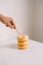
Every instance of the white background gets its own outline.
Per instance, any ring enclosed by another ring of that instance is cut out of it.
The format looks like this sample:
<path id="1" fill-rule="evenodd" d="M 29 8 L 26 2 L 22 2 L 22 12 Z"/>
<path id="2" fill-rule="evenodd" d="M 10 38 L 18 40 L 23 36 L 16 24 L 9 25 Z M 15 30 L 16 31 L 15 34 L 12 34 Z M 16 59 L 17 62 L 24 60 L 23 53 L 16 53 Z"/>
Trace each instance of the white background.
<path id="1" fill-rule="evenodd" d="M 25 34 L 29 35 L 30 38 L 38 41 L 43 42 L 43 0 L 0 0 L 0 13 L 3 13 L 4 15 L 13 17 L 15 21 L 16 25 L 19 29 L 23 30 Z M 9 38 L 12 37 L 10 38 L 15 37 L 16 37 L 17 33 L 15 30 L 12 30 L 6 27 L 0 22 L 0 40 L 4 40 Z"/>
<path id="2" fill-rule="evenodd" d="M 35 16 L 34 21 L 35 19 L 34 24 L 34 39 L 39 41 L 42 42 L 43 42 L 43 0 L 36 0 L 35 3 Z"/>
<path id="3" fill-rule="evenodd" d="M 4 15 L 13 17 L 15 21 L 16 25 L 19 29 L 23 30 L 24 33 L 27 34 L 32 38 L 33 32 L 33 1 L 27 0 L 0 0 L 0 13 L 4 14 Z M 2 40 L 7 39 L 16 35 L 17 34 L 16 31 L 10 29 L 5 27 L 1 22 L 0 24 L 0 40 Z"/>

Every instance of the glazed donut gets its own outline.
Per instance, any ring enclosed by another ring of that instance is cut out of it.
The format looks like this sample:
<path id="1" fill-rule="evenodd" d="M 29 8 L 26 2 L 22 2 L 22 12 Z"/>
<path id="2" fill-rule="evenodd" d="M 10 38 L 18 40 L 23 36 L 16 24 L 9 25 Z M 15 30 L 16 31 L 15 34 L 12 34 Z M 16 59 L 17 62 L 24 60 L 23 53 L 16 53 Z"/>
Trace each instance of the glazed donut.
<path id="1" fill-rule="evenodd" d="M 28 39 L 29 39 L 27 35 L 23 35 L 25 36 L 21 36 L 17 37 L 17 40 L 20 41 L 28 41 Z"/>
<path id="2" fill-rule="evenodd" d="M 23 46 L 23 45 L 27 45 L 28 43 L 28 41 L 20 42 L 18 40 L 18 45 Z"/>
<path id="3" fill-rule="evenodd" d="M 18 45 L 19 50 L 20 49 L 26 49 L 28 46 L 28 44 L 22 46 Z"/>

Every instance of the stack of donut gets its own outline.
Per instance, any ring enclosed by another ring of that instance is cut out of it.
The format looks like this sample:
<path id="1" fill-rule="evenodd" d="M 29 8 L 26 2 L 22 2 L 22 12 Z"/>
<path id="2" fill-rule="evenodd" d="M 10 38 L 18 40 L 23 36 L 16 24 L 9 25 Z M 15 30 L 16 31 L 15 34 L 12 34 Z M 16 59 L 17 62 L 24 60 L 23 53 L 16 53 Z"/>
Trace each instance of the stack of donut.
<path id="1" fill-rule="evenodd" d="M 27 35 L 23 35 L 25 36 L 21 36 L 17 37 L 18 45 L 19 50 L 20 49 L 24 49 L 28 48 L 28 41 L 29 39 Z"/>

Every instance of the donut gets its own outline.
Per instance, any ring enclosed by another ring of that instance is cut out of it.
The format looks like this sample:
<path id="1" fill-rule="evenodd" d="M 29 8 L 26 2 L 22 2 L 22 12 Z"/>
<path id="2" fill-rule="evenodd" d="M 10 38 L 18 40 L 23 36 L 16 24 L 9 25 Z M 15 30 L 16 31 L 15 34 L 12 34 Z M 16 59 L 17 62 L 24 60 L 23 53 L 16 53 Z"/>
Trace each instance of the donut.
<path id="1" fill-rule="evenodd" d="M 29 39 L 27 35 L 23 35 L 25 36 L 21 36 L 17 37 L 17 40 L 20 41 L 28 41 L 28 39 Z"/>
<path id="2" fill-rule="evenodd" d="M 19 50 L 20 49 L 24 49 L 28 48 L 28 43 L 27 45 L 23 45 L 23 46 L 18 45 Z"/>
<path id="3" fill-rule="evenodd" d="M 18 45 L 22 45 L 21 46 L 28 44 L 28 41 L 20 42 L 18 40 Z"/>

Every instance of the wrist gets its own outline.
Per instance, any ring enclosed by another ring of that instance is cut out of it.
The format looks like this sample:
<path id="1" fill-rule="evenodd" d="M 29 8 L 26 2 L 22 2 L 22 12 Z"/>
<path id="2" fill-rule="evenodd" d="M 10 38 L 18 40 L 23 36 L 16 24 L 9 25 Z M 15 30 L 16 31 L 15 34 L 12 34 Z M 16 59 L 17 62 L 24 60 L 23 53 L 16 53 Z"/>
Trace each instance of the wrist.
<path id="1" fill-rule="evenodd" d="M 4 17 L 1 13 L 0 16 L 0 21 L 3 22 Z"/>
<path id="2" fill-rule="evenodd" d="M 0 21 L 2 21 L 2 14 L 0 14 Z"/>

